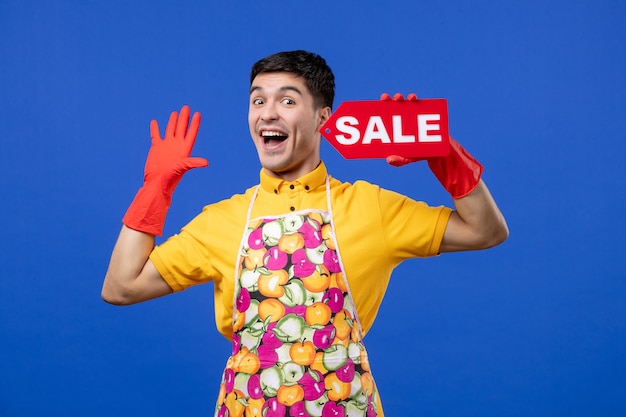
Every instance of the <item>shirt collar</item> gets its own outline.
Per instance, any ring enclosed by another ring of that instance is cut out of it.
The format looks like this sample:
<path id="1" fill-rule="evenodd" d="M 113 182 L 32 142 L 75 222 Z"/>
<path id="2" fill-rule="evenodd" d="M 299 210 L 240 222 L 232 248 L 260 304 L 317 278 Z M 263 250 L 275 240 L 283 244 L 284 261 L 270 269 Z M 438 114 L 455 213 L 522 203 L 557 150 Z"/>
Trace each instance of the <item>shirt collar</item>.
<path id="1" fill-rule="evenodd" d="M 321 160 L 320 163 L 314 170 L 292 182 L 286 181 L 279 178 L 272 177 L 266 173 L 264 169 L 261 169 L 260 174 L 260 185 L 265 191 L 278 194 L 287 187 L 291 185 L 297 186 L 301 186 L 306 193 L 312 191 L 318 187 L 325 184 L 327 174 L 327 170 L 324 163 Z"/>

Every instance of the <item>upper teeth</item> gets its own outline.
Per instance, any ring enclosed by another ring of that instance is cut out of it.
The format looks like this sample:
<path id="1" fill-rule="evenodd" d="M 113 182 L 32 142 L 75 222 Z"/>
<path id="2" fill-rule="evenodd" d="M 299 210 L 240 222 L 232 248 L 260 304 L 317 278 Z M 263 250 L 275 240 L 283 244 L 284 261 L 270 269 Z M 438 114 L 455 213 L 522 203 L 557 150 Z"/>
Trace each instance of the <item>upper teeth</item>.
<path id="1" fill-rule="evenodd" d="M 262 134 L 262 136 L 284 136 L 284 134 L 280 132 L 276 131 L 263 131 Z"/>

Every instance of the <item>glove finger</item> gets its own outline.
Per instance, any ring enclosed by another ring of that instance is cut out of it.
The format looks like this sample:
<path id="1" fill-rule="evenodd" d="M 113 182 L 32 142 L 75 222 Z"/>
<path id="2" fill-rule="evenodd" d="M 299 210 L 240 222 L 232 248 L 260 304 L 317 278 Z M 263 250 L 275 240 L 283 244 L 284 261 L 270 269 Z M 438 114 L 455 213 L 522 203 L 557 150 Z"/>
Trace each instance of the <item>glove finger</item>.
<path id="1" fill-rule="evenodd" d="M 165 139 L 171 138 L 174 137 L 176 126 L 176 125 L 178 118 L 178 113 L 174 111 L 170 115 L 170 116 L 166 129 L 165 135 Z"/>
<path id="2" fill-rule="evenodd" d="M 387 93 L 386 92 L 381 94 L 380 99 L 382 101 L 389 101 L 391 100 L 391 96 Z"/>
<path id="3" fill-rule="evenodd" d="M 410 101 L 418 101 L 418 97 L 417 96 L 415 93 L 411 93 L 407 96 L 407 100 Z"/>
<path id="4" fill-rule="evenodd" d="M 397 93 L 393 96 L 393 100 L 399 102 L 401 102 L 405 100 L 403 95 L 401 93 Z"/>
<path id="5" fill-rule="evenodd" d="M 387 163 L 393 166 L 399 167 L 407 164 L 425 160 L 425 158 L 410 158 L 404 157 L 397 155 L 391 155 L 386 158 Z"/>
<path id="6" fill-rule="evenodd" d="M 188 157 L 190 158 L 185 158 L 181 163 L 186 167 L 185 171 L 190 169 L 206 167 L 210 164 L 209 163 L 205 158 L 197 157 Z"/>
<path id="7" fill-rule="evenodd" d="M 201 120 L 201 114 L 197 111 L 193 116 L 190 127 L 185 137 L 185 143 L 187 147 L 189 152 L 190 152 L 195 142 L 196 138 L 199 128 Z"/>
<path id="8" fill-rule="evenodd" d="M 181 109 L 179 117 L 176 126 L 175 137 L 181 139 L 185 138 L 185 137 L 189 123 L 190 109 L 188 105 L 184 105 Z"/>
<path id="9" fill-rule="evenodd" d="M 157 141 L 161 141 L 161 139 L 157 120 L 152 120 L 150 124 L 150 133 L 152 142 L 154 145 Z"/>

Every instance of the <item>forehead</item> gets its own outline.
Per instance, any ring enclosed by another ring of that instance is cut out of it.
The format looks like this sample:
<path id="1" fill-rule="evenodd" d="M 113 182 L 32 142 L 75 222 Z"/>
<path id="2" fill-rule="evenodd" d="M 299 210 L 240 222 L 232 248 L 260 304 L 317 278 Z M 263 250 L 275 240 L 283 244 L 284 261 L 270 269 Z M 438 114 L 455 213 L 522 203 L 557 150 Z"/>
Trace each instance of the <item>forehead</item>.
<path id="1" fill-rule="evenodd" d="M 265 94 L 276 93 L 282 93 L 286 91 L 292 91 L 302 96 L 312 96 L 303 77 L 289 72 L 271 72 L 269 73 L 262 73 L 256 76 L 252 82 L 250 88 L 250 95 L 256 92 Z"/>

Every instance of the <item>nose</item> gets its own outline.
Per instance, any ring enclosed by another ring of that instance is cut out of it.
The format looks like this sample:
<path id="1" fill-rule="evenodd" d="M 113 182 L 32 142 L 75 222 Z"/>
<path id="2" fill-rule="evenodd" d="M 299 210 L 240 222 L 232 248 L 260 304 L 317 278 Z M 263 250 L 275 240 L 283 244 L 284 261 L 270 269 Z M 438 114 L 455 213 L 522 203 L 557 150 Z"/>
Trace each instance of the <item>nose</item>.
<path id="1" fill-rule="evenodd" d="M 260 115 L 261 120 L 265 121 L 269 121 L 278 119 L 278 113 L 275 104 L 272 102 L 267 102 L 262 108 Z"/>

